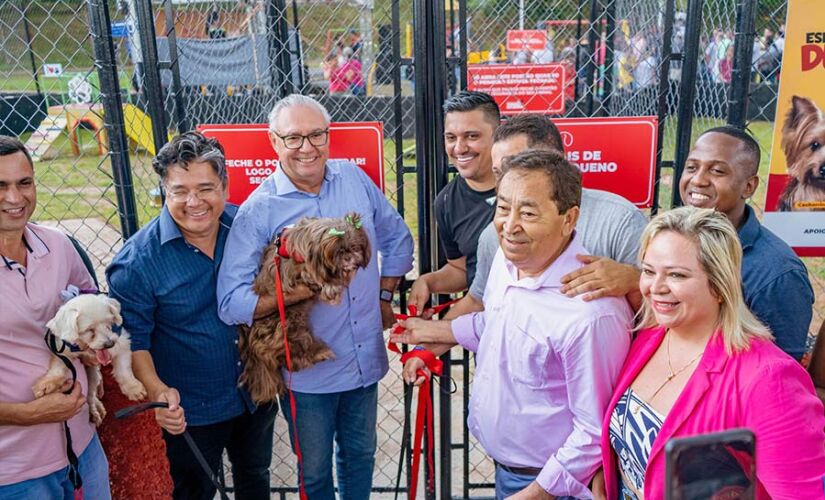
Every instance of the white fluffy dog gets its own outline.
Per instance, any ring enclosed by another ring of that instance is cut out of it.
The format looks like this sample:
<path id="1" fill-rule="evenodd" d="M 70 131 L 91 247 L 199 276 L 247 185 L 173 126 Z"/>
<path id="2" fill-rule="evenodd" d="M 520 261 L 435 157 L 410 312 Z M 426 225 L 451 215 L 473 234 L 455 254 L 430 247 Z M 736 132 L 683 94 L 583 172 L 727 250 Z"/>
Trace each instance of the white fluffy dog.
<path id="1" fill-rule="evenodd" d="M 131 345 L 128 333 L 123 329 L 119 335 L 112 331 L 112 325 L 122 325 L 119 302 L 104 295 L 83 294 L 73 298 L 64 304 L 46 326 L 57 339 L 56 343 L 58 351 L 65 345 L 62 355 L 72 359 L 78 358 L 82 352 L 93 353 L 101 365 L 113 364 L 113 374 L 123 394 L 131 400 L 140 400 L 146 396 L 145 386 L 133 375 L 131 363 Z M 70 371 L 57 356 L 52 355 L 47 373 L 36 381 L 32 389 L 36 398 L 58 391 L 71 377 Z M 91 419 L 97 426 L 101 423 L 106 413 L 103 405 L 98 396 L 98 388 L 102 382 L 100 366 L 87 366 L 88 388 L 87 400 L 89 405 Z"/>

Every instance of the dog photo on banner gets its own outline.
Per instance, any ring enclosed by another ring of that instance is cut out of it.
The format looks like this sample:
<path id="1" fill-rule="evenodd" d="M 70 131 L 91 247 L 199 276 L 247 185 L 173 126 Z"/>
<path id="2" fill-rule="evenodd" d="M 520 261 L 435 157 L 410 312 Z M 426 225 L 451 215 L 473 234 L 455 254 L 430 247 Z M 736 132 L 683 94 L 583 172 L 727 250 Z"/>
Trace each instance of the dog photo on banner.
<path id="1" fill-rule="evenodd" d="M 764 222 L 767 227 L 787 242 L 800 256 L 825 256 L 825 113 L 825 4 L 820 0 L 789 0 L 785 46 L 772 147 Z"/>

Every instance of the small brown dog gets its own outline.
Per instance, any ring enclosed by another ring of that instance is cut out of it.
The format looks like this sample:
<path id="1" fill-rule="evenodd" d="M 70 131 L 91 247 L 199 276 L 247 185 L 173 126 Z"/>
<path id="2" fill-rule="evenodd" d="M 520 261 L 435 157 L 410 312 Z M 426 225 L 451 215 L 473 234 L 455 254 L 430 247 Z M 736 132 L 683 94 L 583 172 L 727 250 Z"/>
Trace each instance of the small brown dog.
<path id="1" fill-rule="evenodd" d="M 131 341 L 128 333 L 123 329 L 119 335 L 112 331 L 112 326 L 122 324 L 120 303 L 115 299 L 102 295 L 84 294 L 73 298 L 60 307 L 55 316 L 45 325 L 57 340 L 57 349 L 63 349 L 63 355 L 71 359 L 79 357 L 82 352 L 94 354 L 99 364 L 104 365 L 112 363 L 114 376 L 123 394 L 131 400 L 138 401 L 147 395 L 144 385 L 133 374 L 131 362 Z M 35 398 L 58 391 L 71 376 L 70 371 L 57 356 L 52 355 L 48 369 L 44 375 L 37 380 L 32 388 Z M 88 378 L 88 386 L 87 397 L 91 420 L 99 426 L 106 414 L 103 404 L 98 397 L 98 388 L 102 383 L 100 366 L 86 366 L 85 370 Z"/>
<path id="2" fill-rule="evenodd" d="M 286 307 L 287 335 L 293 372 L 302 370 L 322 361 L 333 359 L 334 355 L 327 345 L 313 336 L 309 322 L 309 313 L 316 300 L 337 304 L 359 268 L 366 268 L 371 258 L 371 249 L 369 239 L 358 214 L 351 213 L 344 218 L 305 218 L 283 232 L 264 250 L 260 270 L 253 284 L 253 289 L 258 296 L 276 296 L 274 257 L 280 254 L 280 273 L 284 295 L 289 295 L 298 285 L 305 285 L 315 293 L 314 297 Z M 245 365 L 239 382 L 249 390 L 252 400 L 257 404 L 269 402 L 285 392 L 286 387 L 281 370 L 286 367 L 282 325 L 278 312 L 254 321 L 250 327 L 241 326 L 239 344 L 240 356 Z"/>
<path id="3" fill-rule="evenodd" d="M 779 200 L 778 207 L 779 211 L 814 211 L 825 210 L 825 117 L 819 107 L 812 100 L 805 97 L 793 96 L 791 109 L 788 113 L 782 129 L 782 145 L 786 158 L 787 169 L 790 179 Z"/>

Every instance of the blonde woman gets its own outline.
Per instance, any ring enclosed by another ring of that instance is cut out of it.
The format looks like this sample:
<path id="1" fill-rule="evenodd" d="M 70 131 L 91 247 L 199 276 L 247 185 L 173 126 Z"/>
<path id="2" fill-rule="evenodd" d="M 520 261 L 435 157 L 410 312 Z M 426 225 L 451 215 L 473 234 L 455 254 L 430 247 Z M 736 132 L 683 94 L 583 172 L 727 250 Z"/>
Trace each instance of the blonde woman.
<path id="1" fill-rule="evenodd" d="M 672 438 L 745 427 L 756 435 L 756 498 L 824 498 L 823 485 L 825 467 L 825 415 L 810 378 L 801 366 L 772 343 L 770 331 L 747 309 L 742 297 L 740 273 L 742 250 L 735 230 L 724 214 L 712 210 L 683 207 L 659 215 L 650 222 L 642 236 L 640 288 L 644 298 L 639 331 L 629 353 L 603 423 L 602 450 L 607 499 L 658 499 L 664 497 L 664 444 Z"/>

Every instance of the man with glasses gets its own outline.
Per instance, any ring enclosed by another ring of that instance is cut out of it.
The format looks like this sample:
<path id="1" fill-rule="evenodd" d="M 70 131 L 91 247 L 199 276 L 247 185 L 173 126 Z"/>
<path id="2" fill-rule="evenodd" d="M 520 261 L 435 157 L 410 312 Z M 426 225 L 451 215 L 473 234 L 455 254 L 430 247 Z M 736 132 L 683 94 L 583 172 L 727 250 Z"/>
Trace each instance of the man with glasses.
<path id="1" fill-rule="evenodd" d="M 187 132 L 175 138 L 161 149 L 153 162 L 166 194 L 166 202 L 159 215 L 128 240 L 106 271 L 110 295 L 121 302 L 124 328 L 132 335 L 133 368 L 136 375 L 147 388 L 150 400 L 169 402 L 169 409 L 155 409 L 156 421 L 163 430 L 176 499 L 213 499 L 216 489 L 191 452 L 181 434 L 187 429 L 213 471 L 217 473 L 225 449 L 231 462 L 235 499 L 268 499 L 270 495 L 269 467 L 271 459 L 274 424 L 277 408 L 274 403 L 256 408 L 246 391 L 237 385 L 242 370 L 236 328 L 225 324 L 218 317 L 216 282 L 224 253 L 224 246 L 237 207 L 226 204 L 227 178 L 223 148 L 215 139 L 209 139 L 196 132 Z"/>
<path id="2" fill-rule="evenodd" d="M 333 350 L 335 358 L 290 375 L 297 417 L 293 423 L 289 410 L 284 412 L 291 433 L 296 431 L 302 457 L 303 477 L 308 498 L 335 498 L 332 474 L 333 442 L 337 447 L 338 496 L 342 499 L 367 499 L 370 495 L 376 443 L 377 383 L 389 370 L 382 330 L 393 323 L 391 299 L 400 277 L 412 268 L 413 241 L 404 221 L 378 188 L 360 168 L 347 160 L 329 160 L 329 114 L 321 104 L 307 96 L 291 95 L 278 102 L 269 115 L 269 136 L 279 160 L 278 169 L 262 183 L 240 207 L 226 244 L 226 259 L 218 277 L 219 315 L 229 324 L 251 324 L 254 319 L 277 313 L 278 300 L 274 295 L 258 296 L 251 287 L 259 268 L 263 249 L 286 227 L 305 217 L 339 217 L 353 211 L 359 213 L 372 245 L 372 257 L 367 268 L 358 271 L 339 304 L 316 303 L 309 315 L 314 334 Z M 283 297 L 286 305 L 312 297 L 308 289 Z M 283 407 L 290 408 L 290 401 L 288 395 L 280 400 Z"/>

